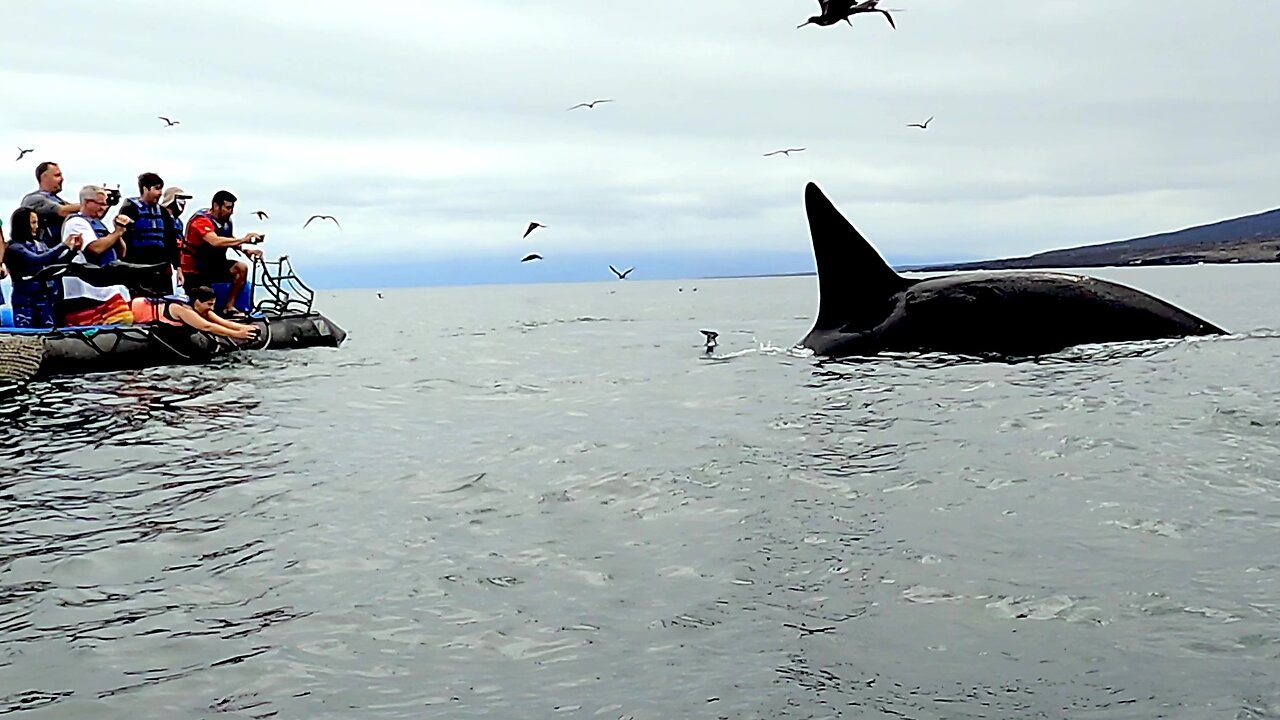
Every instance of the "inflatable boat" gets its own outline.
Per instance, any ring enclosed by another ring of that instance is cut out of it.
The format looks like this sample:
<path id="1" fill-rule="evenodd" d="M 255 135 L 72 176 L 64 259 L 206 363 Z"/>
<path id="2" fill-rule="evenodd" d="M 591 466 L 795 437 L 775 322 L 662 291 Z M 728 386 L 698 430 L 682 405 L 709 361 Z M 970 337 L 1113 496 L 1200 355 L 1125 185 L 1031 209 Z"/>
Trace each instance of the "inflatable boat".
<path id="1" fill-rule="evenodd" d="M 287 256 L 270 262 L 255 258 L 252 277 L 234 304 L 251 319 L 238 321 L 259 327 L 258 338 L 250 343 L 241 343 L 190 328 L 157 323 L 66 327 L 34 329 L 13 327 L 9 308 L 0 306 L 0 358 L 7 367 L 0 368 L 0 375 L 47 376 L 136 369 L 166 365 L 202 363 L 222 355 L 249 350 L 283 350 L 316 347 L 339 348 L 346 338 L 346 331 L 312 308 L 314 293 L 295 273 Z M 227 299 L 228 284 L 213 285 L 220 306 Z"/>

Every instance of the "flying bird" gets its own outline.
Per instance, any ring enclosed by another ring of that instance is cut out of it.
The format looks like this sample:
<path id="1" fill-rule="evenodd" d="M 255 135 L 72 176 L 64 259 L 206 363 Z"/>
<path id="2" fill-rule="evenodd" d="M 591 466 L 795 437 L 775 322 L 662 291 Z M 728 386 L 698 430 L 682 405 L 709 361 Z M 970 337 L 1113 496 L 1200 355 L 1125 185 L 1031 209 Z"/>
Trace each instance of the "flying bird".
<path id="1" fill-rule="evenodd" d="M 566 110 L 571 110 L 584 107 L 593 110 L 596 104 L 614 102 L 610 99 L 598 99 L 588 102 L 580 103 Z"/>
<path id="2" fill-rule="evenodd" d="M 805 148 L 790 148 L 786 149 L 783 149 L 772 151 L 763 155 L 764 157 L 768 157 L 774 155 L 781 154 L 785 155 L 789 157 L 791 152 L 800 152 L 805 150 Z"/>
<path id="3" fill-rule="evenodd" d="M 258 217 L 259 220 L 265 220 L 269 219 L 269 215 L 264 211 L 258 210 L 251 213 Z"/>
<path id="4" fill-rule="evenodd" d="M 609 269 L 617 276 L 620 281 L 626 279 L 627 275 L 635 269 L 633 267 L 621 272 L 611 265 L 609 265 Z"/>
<path id="5" fill-rule="evenodd" d="M 383 299 L 383 293 L 379 292 L 377 294 L 378 299 Z"/>
<path id="6" fill-rule="evenodd" d="M 160 119 L 166 123 L 166 127 L 169 127 L 180 124 L 180 121 L 171 119 L 163 116 L 156 116 Z"/>
<path id="7" fill-rule="evenodd" d="M 916 127 L 922 129 L 927 129 L 928 125 L 932 120 L 934 116 L 932 116 L 923 123 L 915 123 L 907 124 L 907 127 Z"/>
<path id="8" fill-rule="evenodd" d="M 24 149 L 18 146 L 19 154 L 14 162 L 19 161 L 26 155 L 34 151 L 34 149 Z"/>
<path id="9" fill-rule="evenodd" d="M 541 255 L 534 253 L 522 257 L 521 263 L 526 262 L 543 259 Z"/>
<path id="10" fill-rule="evenodd" d="M 313 220 L 320 219 L 332 220 L 341 230 L 341 226 L 338 220 L 334 217 L 330 215 L 317 214 L 309 217 L 304 226 L 304 230 Z"/>
<path id="11" fill-rule="evenodd" d="M 538 228 L 546 228 L 547 226 L 537 222 L 530 222 L 522 238 L 528 237 L 529 234 Z"/>
<path id="12" fill-rule="evenodd" d="M 881 0 L 865 0 L 861 3 L 854 0 L 819 0 L 821 14 L 812 17 L 796 28 L 801 28 L 809 24 L 815 24 L 821 26 L 828 26 L 843 21 L 852 26 L 850 18 L 854 14 L 877 12 L 885 16 L 892 28 L 896 29 L 896 24 L 888 11 L 876 7 Z"/>

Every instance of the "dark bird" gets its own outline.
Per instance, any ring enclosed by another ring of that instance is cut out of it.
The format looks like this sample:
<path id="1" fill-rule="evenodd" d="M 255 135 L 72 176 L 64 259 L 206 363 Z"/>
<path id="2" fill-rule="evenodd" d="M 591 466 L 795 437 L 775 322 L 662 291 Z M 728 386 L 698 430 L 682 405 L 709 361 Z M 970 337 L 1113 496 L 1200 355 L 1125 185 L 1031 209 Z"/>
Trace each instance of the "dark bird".
<path id="1" fill-rule="evenodd" d="M 523 259 L 522 257 L 521 263 L 526 262 L 543 259 L 542 255 L 535 253 L 526 255 Z"/>
<path id="2" fill-rule="evenodd" d="M 772 151 L 763 155 L 764 157 L 768 157 L 774 155 L 781 154 L 785 155 L 789 157 L 791 152 L 797 152 L 804 151 L 806 148 L 790 148 L 786 149 L 783 149 Z"/>
<path id="3" fill-rule="evenodd" d="M 635 269 L 633 267 L 621 272 L 611 265 L 609 265 L 609 269 L 617 276 L 620 281 L 626 279 L 627 275 Z"/>
<path id="4" fill-rule="evenodd" d="M 24 149 L 18 146 L 19 154 L 15 161 L 20 161 L 25 155 L 30 153 L 34 151 L 34 149 Z"/>
<path id="5" fill-rule="evenodd" d="M 537 222 L 530 222 L 522 238 L 526 237 L 537 228 L 546 228 L 547 226 Z"/>
<path id="6" fill-rule="evenodd" d="M 170 127 L 181 123 L 177 120 L 173 120 L 163 116 L 159 116 L 157 117 L 166 123 L 166 127 Z"/>
<path id="7" fill-rule="evenodd" d="M 341 225 L 335 217 L 328 215 L 317 214 L 309 217 L 304 226 L 304 230 L 313 220 L 320 219 L 332 220 L 341 230 Z"/>
<path id="8" fill-rule="evenodd" d="M 571 110 L 585 107 L 593 110 L 596 104 L 614 102 L 610 99 L 598 99 L 590 102 L 580 103 L 567 109 L 567 110 Z"/>
<path id="9" fill-rule="evenodd" d="M 835 626 L 827 626 L 812 628 L 810 628 L 804 625 L 791 623 L 783 623 L 783 627 L 789 627 L 800 631 L 802 635 L 821 634 L 832 633 L 836 628 Z"/>
<path id="10" fill-rule="evenodd" d="M 270 219 L 268 215 L 265 211 L 259 210 L 252 213 L 257 216 L 259 220 L 265 220 Z"/>
<path id="11" fill-rule="evenodd" d="M 379 292 L 377 294 L 378 299 L 383 299 L 383 293 Z"/>
<path id="12" fill-rule="evenodd" d="M 892 28 L 896 29 L 896 24 L 888 11 L 876 7 L 881 0 L 865 0 L 861 3 L 854 0 L 819 0 L 821 14 L 812 17 L 796 28 L 801 28 L 809 24 L 815 24 L 821 26 L 828 26 L 843 21 L 852 26 L 850 18 L 854 14 L 877 12 L 885 16 Z"/>
<path id="13" fill-rule="evenodd" d="M 718 334 L 716 331 L 706 330 L 699 331 L 704 335 L 706 344 L 705 351 L 709 354 L 717 345 Z"/>
<path id="14" fill-rule="evenodd" d="M 932 120 L 934 116 L 932 116 L 923 123 L 915 123 L 907 124 L 907 127 L 916 127 L 922 129 L 927 129 L 928 125 Z"/>

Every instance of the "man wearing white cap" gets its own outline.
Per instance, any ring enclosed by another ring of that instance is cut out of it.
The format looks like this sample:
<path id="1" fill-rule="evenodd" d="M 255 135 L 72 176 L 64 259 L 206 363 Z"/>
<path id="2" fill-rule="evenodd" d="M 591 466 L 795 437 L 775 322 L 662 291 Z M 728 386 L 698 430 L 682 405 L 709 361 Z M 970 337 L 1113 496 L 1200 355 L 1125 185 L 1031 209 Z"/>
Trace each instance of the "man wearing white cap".
<path id="1" fill-rule="evenodd" d="M 180 266 L 181 250 L 185 235 L 185 227 L 181 216 L 185 209 L 186 201 L 193 197 L 182 188 L 177 186 L 171 186 L 164 190 L 160 203 L 166 212 L 169 223 L 169 233 L 166 240 L 166 245 L 169 252 L 168 259 L 174 269 L 175 283 L 175 292 L 180 292 L 184 285 L 184 277 Z"/>

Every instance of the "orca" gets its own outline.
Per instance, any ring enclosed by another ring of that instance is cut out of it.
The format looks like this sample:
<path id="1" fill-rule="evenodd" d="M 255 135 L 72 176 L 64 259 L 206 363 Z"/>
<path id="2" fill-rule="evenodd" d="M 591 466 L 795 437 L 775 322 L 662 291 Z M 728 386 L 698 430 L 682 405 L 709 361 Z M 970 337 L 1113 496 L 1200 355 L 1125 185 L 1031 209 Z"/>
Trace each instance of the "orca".
<path id="1" fill-rule="evenodd" d="M 817 269 L 819 306 L 814 325 L 799 345 L 822 357 L 872 356 L 884 352 L 937 352 L 967 356 L 1019 358 L 1051 354 L 1079 345 L 1227 334 L 1225 330 L 1153 296 L 1123 285 L 1086 276 L 1054 272 L 979 272 L 915 279 L 898 275 L 812 181 L 806 187 L 805 202 Z"/>

